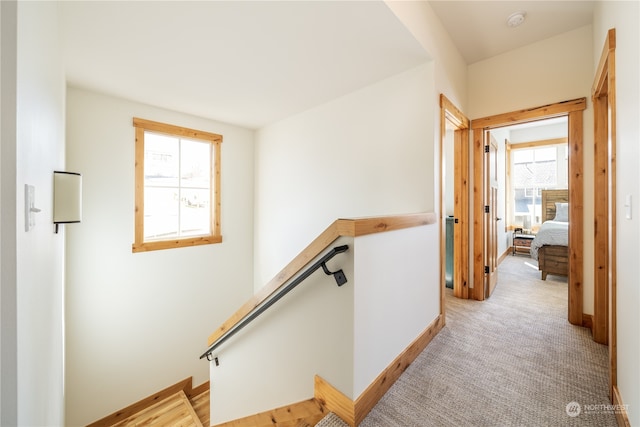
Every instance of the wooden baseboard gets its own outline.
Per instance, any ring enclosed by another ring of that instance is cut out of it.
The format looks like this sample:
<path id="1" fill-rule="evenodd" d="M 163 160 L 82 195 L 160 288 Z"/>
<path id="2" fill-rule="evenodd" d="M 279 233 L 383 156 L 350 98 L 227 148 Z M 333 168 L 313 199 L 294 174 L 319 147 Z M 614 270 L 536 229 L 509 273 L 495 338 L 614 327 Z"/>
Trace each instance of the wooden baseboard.
<path id="1" fill-rule="evenodd" d="M 503 254 L 499 257 L 497 262 L 499 266 L 499 264 L 511 253 L 512 253 L 512 247 L 507 247 L 507 248 Z"/>
<path id="2" fill-rule="evenodd" d="M 619 427 L 629 427 L 631 426 L 626 409 L 627 407 L 623 402 L 622 398 L 618 389 L 617 386 L 613 386 L 612 395 L 612 404 L 614 405 L 616 418 Z"/>
<path id="3" fill-rule="evenodd" d="M 581 325 L 586 328 L 591 329 L 589 330 L 593 331 L 593 315 L 583 313 L 582 316 L 582 321 Z"/>
<path id="4" fill-rule="evenodd" d="M 371 410 L 400 376 L 426 347 L 442 328 L 444 324 L 444 316 L 441 314 L 392 362 L 355 401 L 355 425 L 359 425 Z"/>
<path id="5" fill-rule="evenodd" d="M 444 324 L 444 315 L 439 315 L 409 346 L 388 365 L 357 399 L 353 401 L 319 377 L 316 378 L 316 396 L 326 408 L 328 412 L 334 412 L 352 427 L 359 425 L 371 410 L 407 368 L 426 347 L 442 328 Z"/>
<path id="6" fill-rule="evenodd" d="M 316 375 L 314 385 L 314 394 L 315 398 L 322 406 L 326 408 L 327 412 L 333 412 L 352 427 L 355 427 L 355 408 L 354 401 L 345 395 L 322 378 Z"/>
<path id="7" fill-rule="evenodd" d="M 321 377 L 316 375 L 314 381 L 314 398 L 273 410 L 253 415 L 240 419 L 216 425 L 215 427 L 259 426 L 263 427 L 277 425 L 306 425 L 302 423 L 313 425 L 329 412 L 333 412 L 352 427 L 359 425 L 370 411 L 406 369 L 427 346 L 444 325 L 444 315 L 439 315 L 366 389 L 355 401 L 345 395 Z"/>
<path id="8" fill-rule="evenodd" d="M 207 381 L 190 390 L 190 392 L 185 392 L 188 398 L 190 399 L 203 393 L 210 390 L 210 381 Z"/>

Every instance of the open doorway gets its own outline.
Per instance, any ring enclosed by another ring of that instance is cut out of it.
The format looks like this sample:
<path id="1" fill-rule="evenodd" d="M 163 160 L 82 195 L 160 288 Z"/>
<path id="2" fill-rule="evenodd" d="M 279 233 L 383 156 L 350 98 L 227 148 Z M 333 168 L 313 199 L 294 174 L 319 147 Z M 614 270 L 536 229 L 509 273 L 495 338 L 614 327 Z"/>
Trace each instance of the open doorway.
<path id="1" fill-rule="evenodd" d="M 469 237 L 469 121 L 451 101 L 442 94 L 440 99 L 441 115 L 441 142 L 440 151 L 441 155 L 440 196 L 439 210 L 440 214 L 441 270 L 441 313 L 444 313 L 445 288 L 451 288 L 454 296 L 465 299 L 469 297 L 469 246 L 467 245 Z"/>
<path id="2" fill-rule="evenodd" d="M 567 117 L 568 137 L 568 169 L 569 173 L 568 190 L 570 200 L 569 209 L 569 233 L 568 298 L 569 302 L 568 319 L 570 323 L 583 326 L 583 220 L 582 216 L 583 202 L 583 112 L 586 107 L 586 98 L 574 100 L 472 120 L 471 125 L 473 132 L 473 195 L 473 230 L 474 254 L 482 254 L 473 258 L 473 287 L 472 298 L 484 301 L 486 284 L 490 278 L 486 271 L 487 256 L 483 243 L 488 238 L 485 223 L 481 220 L 485 214 L 484 191 L 482 184 L 487 181 L 487 172 L 485 164 L 485 148 L 488 144 L 489 131 L 507 126 L 557 117 Z"/>
<path id="3" fill-rule="evenodd" d="M 556 278 L 566 282 L 568 274 L 568 215 L 565 214 L 569 199 L 568 182 L 568 120 L 566 116 L 541 120 L 497 128 L 491 131 L 492 140 L 496 141 L 498 154 L 498 187 L 497 208 L 499 223 L 497 231 L 497 250 L 501 260 L 508 256 L 523 256 L 530 259 L 523 264 L 524 268 L 533 268 L 540 271 L 540 278 L 545 281 L 548 274 L 561 277 Z"/>

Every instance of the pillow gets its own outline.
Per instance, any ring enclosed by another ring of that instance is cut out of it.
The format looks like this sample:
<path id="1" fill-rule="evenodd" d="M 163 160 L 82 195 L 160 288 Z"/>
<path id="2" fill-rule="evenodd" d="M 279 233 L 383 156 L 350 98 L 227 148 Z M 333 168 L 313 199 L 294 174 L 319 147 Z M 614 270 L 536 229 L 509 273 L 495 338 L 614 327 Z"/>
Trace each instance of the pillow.
<path id="1" fill-rule="evenodd" d="M 567 222 L 569 221 L 568 212 L 568 203 L 561 203 L 555 202 L 556 208 L 556 215 L 553 221 Z"/>

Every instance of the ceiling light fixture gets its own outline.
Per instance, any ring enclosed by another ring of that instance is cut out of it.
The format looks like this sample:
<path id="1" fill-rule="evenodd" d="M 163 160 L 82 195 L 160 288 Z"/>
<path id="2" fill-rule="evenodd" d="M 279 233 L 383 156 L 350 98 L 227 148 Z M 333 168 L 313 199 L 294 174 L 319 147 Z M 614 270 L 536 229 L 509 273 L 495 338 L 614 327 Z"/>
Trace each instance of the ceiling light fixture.
<path id="1" fill-rule="evenodd" d="M 526 13 L 527 12 L 521 11 L 512 14 L 508 17 L 506 22 L 509 27 L 514 28 L 519 26 L 525 21 Z"/>

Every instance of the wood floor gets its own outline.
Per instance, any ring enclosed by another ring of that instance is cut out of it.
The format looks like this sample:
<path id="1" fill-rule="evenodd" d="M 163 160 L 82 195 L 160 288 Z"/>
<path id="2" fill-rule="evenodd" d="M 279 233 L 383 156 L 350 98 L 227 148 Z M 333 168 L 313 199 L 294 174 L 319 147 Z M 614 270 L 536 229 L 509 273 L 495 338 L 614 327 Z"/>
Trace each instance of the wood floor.
<path id="1" fill-rule="evenodd" d="M 192 388 L 192 377 L 179 382 L 88 425 L 88 427 L 113 427 L 136 426 L 169 426 L 192 427 L 210 427 L 210 404 L 209 382 L 204 383 L 197 387 Z"/>

